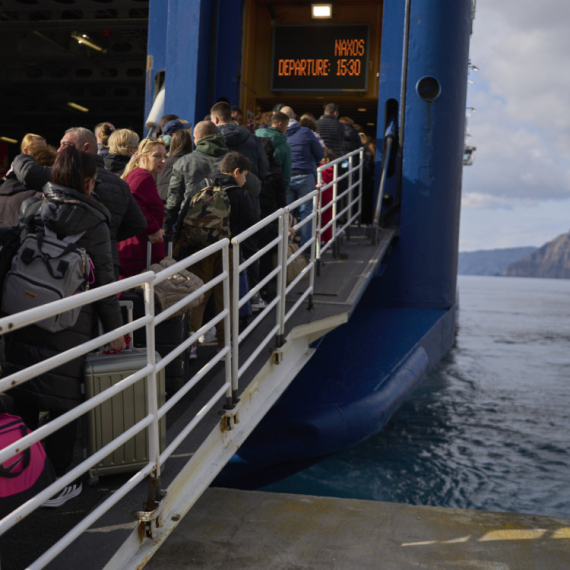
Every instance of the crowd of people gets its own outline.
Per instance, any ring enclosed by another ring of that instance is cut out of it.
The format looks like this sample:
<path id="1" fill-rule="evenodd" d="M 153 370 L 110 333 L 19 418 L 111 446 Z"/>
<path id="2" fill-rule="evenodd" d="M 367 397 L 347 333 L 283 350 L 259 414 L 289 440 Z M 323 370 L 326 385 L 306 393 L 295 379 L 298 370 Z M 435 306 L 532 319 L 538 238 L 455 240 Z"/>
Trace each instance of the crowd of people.
<path id="1" fill-rule="evenodd" d="M 215 104 L 206 118 L 194 126 L 172 114 L 162 117 L 160 136 L 141 139 L 135 131 L 105 122 L 90 130 L 81 126 L 65 130 L 56 151 L 41 135 L 27 134 L 8 174 L 0 185 L 0 228 L 19 226 L 24 236 L 47 228 L 59 237 L 81 234 L 76 244 L 86 250 L 93 264 L 94 288 L 143 272 L 148 267 L 147 252 L 151 249 L 150 262 L 159 264 L 166 256 L 165 235 L 174 235 L 174 258 L 181 259 L 220 239 L 235 236 L 277 210 L 309 194 L 316 186 L 318 167 L 364 145 L 369 168 L 374 161 L 372 144 L 349 117 L 339 117 L 339 107 L 333 103 L 326 105 L 319 120 L 308 114 L 298 116 L 290 106 L 280 105 L 242 125 L 242 110 L 222 100 Z M 4 337 L 6 346 L 0 358 L 1 373 L 4 377 L 96 337 L 100 322 L 104 332 L 111 332 L 123 324 L 117 298 L 110 297 L 83 308 L 74 326 L 53 333 L 33 325 Z M 34 430 L 37 426 L 40 412 L 48 411 L 52 420 L 80 404 L 84 358 L 77 358 L 10 390 L 15 412 Z M 74 421 L 47 438 L 45 448 L 59 478 L 71 465 L 77 426 Z M 190 313 L 191 332 L 200 330 L 211 292 L 217 314 L 223 309 L 222 285 L 217 285 Z M 243 257 L 248 259 L 277 236 L 277 221 L 241 244 Z M 192 265 L 191 271 L 206 283 L 222 272 L 221 252 Z M 247 268 L 247 287 L 255 287 L 272 269 L 272 254 L 267 254 Z M 82 492 L 79 480 L 45 504 L 56 507 Z M 304 224 L 299 235 L 301 247 L 310 238 L 311 224 Z M 265 308 L 267 300 L 258 294 L 252 298 L 252 310 Z M 312 213 L 312 200 L 298 208 L 301 221 Z M 216 326 L 216 338 L 219 349 L 225 345 L 223 324 Z M 123 336 L 112 341 L 110 349 L 120 351 L 126 347 Z M 324 183 L 332 179 L 332 167 L 323 172 Z M 332 200 L 332 188 L 322 196 L 323 202 Z M 326 242 L 332 237 L 330 228 L 320 238 Z M 189 356 L 196 357 L 195 345 Z"/>

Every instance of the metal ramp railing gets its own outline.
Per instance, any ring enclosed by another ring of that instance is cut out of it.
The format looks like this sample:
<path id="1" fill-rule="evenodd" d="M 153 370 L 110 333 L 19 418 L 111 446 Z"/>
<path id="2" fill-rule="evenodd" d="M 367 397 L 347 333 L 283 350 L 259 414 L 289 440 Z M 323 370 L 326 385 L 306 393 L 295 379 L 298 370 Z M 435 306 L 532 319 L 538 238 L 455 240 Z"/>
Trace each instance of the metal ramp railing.
<path id="1" fill-rule="evenodd" d="M 215 475 L 312 354 L 308 346 L 311 338 L 346 320 L 354 295 L 342 301 L 346 305 L 331 311 L 331 298 L 318 300 L 317 264 L 322 265 L 328 250 L 359 216 L 361 207 L 363 150 L 358 150 L 319 169 L 319 182 L 314 192 L 270 216 L 230 241 L 222 240 L 156 274 L 148 272 L 41 307 L 0 319 L 0 331 L 15 331 L 50 316 L 141 285 L 144 290 L 145 315 L 129 324 L 0 380 L 0 392 L 4 392 L 64 363 L 98 349 L 118 336 L 145 327 L 147 343 L 147 362 L 146 366 L 57 419 L 50 422 L 0 452 L 0 464 L 70 422 L 82 416 L 137 382 L 145 382 L 147 389 L 147 411 L 145 416 L 122 435 L 76 466 L 63 477 L 0 521 L 1 536 L 28 517 L 47 499 L 91 468 L 142 430 L 148 430 L 149 463 L 114 489 L 112 493 L 28 567 L 36 570 L 52 563 L 61 568 L 61 554 L 81 535 L 134 494 L 140 498 L 128 510 L 137 512 L 136 519 L 131 516 L 132 532 L 141 540 L 126 540 L 108 564 L 138 564 L 148 556 L 212 480 Z M 158 362 L 155 357 L 155 327 L 206 291 L 221 284 L 224 291 L 224 309 Z M 225 347 L 206 361 L 166 403 L 159 406 L 156 375 L 214 325 L 222 321 L 225 329 Z M 154 287 L 183 268 L 188 268 L 208 256 L 222 254 L 223 272 L 196 292 L 156 315 L 154 309 Z M 215 383 L 202 393 L 198 409 L 180 417 L 165 450 L 160 449 L 160 422 L 176 407 L 180 407 L 206 379 L 215 376 Z M 256 258 L 268 253 L 277 247 L 277 263 L 274 269 L 243 298 L 239 299 L 239 276 Z M 276 296 L 245 330 L 239 332 L 239 308 L 271 280 L 276 283 Z M 292 226 L 297 232 L 305 223 L 313 226 L 311 239 L 291 257 L 287 256 L 289 218 L 306 202 L 313 202 L 313 214 Z M 331 222 L 322 228 L 322 170 L 332 165 L 334 169 L 333 187 L 343 178 L 348 178 L 348 188 L 340 194 L 333 193 Z M 276 220 L 279 226 L 279 235 L 247 261 L 241 261 L 240 246 L 244 240 Z M 387 232 L 382 243 L 375 250 L 365 272 L 355 276 L 355 283 L 362 285 L 370 279 L 380 258 L 385 254 L 393 233 Z M 308 255 L 307 267 L 287 285 L 287 267 L 299 255 Z M 321 237 L 329 225 L 335 229 L 332 240 L 321 247 Z M 163 476 L 166 462 L 181 464 L 178 473 Z M 182 461 L 188 441 L 198 437 L 199 445 Z M 349 171 L 338 177 L 338 163 L 349 160 Z M 304 326 L 309 327 L 305 336 L 291 334 Z M 145 487 L 144 508 L 139 511 L 141 491 Z M 355 167 L 352 160 L 360 154 L 360 164 Z M 310 312 L 299 310 L 304 306 L 315 309 Z M 169 485 L 162 491 L 162 482 L 168 479 Z M 90 567 L 91 560 L 84 560 L 82 566 Z M 333 264 L 327 261 L 327 269 L 334 271 Z M 212 418 L 219 412 L 218 420 L 212 424 Z"/>

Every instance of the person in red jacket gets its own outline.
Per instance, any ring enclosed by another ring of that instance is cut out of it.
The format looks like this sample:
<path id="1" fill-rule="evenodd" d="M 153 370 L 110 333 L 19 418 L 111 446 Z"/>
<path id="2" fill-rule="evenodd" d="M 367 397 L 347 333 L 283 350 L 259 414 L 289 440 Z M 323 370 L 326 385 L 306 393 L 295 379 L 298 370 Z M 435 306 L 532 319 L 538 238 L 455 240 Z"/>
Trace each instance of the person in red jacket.
<path id="1" fill-rule="evenodd" d="M 147 227 L 146 232 L 120 242 L 118 246 L 121 267 L 120 272 L 121 277 L 129 277 L 140 273 L 147 269 L 147 237 L 152 245 L 151 263 L 158 263 L 165 257 L 163 221 L 164 215 L 164 205 L 158 193 L 155 179 L 156 175 L 163 171 L 166 163 L 166 150 L 165 145 L 161 140 L 143 139 L 139 145 L 137 152 L 127 166 L 122 177 L 129 185 L 132 194 L 137 203 L 147 220 Z"/>

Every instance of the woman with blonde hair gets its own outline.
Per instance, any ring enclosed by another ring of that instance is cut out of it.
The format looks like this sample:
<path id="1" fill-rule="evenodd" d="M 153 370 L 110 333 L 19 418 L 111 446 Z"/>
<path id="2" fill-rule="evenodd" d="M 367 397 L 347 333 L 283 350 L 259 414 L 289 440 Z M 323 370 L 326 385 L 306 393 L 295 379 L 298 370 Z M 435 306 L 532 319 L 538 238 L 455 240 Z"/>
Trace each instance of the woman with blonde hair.
<path id="1" fill-rule="evenodd" d="M 151 263 L 158 263 L 165 257 L 163 224 L 164 212 L 164 204 L 159 195 L 155 181 L 155 177 L 164 170 L 166 162 L 166 150 L 164 142 L 152 138 L 142 139 L 137 151 L 129 162 L 122 177 L 128 183 L 134 198 L 147 220 L 147 228 L 145 232 L 123 241 L 118 244 L 120 263 L 121 263 L 120 274 L 123 278 L 138 274 L 146 269 L 147 261 L 147 239 L 152 245 Z"/>
<path id="2" fill-rule="evenodd" d="M 137 133 L 129 129 L 119 129 L 110 134 L 108 141 L 109 145 L 109 152 L 104 158 L 105 168 L 121 176 L 123 173 L 132 156 L 136 152 L 139 142 L 139 137 Z"/>
<path id="3" fill-rule="evenodd" d="M 29 154 L 28 150 L 31 145 L 35 145 L 46 146 L 46 139 L 40 135 L 35 134 L 31 133 L 28 133 L 22 138 L 21 149 L 22 154 Z"/>

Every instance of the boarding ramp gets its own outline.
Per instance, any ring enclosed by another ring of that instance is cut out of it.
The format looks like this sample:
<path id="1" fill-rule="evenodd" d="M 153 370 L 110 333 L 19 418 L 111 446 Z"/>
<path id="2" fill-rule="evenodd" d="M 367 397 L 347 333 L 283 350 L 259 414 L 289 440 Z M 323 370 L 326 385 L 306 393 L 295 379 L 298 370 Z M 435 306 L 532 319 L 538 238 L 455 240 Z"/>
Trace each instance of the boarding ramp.
<path id="1" fill-rule="evenodd" d="M 0 332 L 14 331 L 51 316 L 139 286 L 144 289 L 145 315 L 135 321 L 13 375 L 0 379 L 1 393 L 73 358 L 98 350 L 117 336 L 142 328 L 146 330 L 147 366 L 1 451 L 0 463 L 138 383 L 146 383 L 147 414 L 118 438 L 78 464 L 63 477 L 0 522 L 2 557 L 11 559 L 11 547 L 17 551 L 20 568 L 137 568 L 143 566 L 184 516 L 314 353 L 311 343 L 348 320 L 364 290 L 394 242 L 395 229 L 382 229 L 374 244 L 359 223 L 361 209 L 363 157 L 362 148 L 319 168 L 317 190 L 271 215 L 230 241 L 222 240 L 156 274 L 148 272 L 28 311 L 0 319 Z M 43 502 L 82 475 L 89 473 L 101 460 L 146 429 L 149 463 L 133 474 L 103 477 L 95 488 L 84 487 L 84 493 L 58 510 L 39 508 Z M 224 309 L 160 361 L 155 360 L 155 327 L 217 284 L 223 287 Z M 223 272 L 192 294 L 157 315 L 154 305 L 154 286 L 211 255 L 222 255 Z M 156 375 L 211 328 L 223 320 L 226 346 L 218 352 L 211 346 L 189 370 L 187 381 L 161 405 Z M 276 263 L 272 272 L 240 299 L 239 276 L 257 258 L 276 250 Z M 275 286 L 275 296 L 244 330 L 239 331 L 239 308 L 270 282 Z M 279 229 L 276 237 L 251 258 L 242 261 L 241 243 L 263 228 L 276 222 Z M 292 255 L 289 245 L 290 226 L 297 234 L 305 224 L 311 224 L 311 238 Z M 287 271 L 299 256 L 306 258 L 305 268 L 292 279 L 287 280 Z M 302 220 L 296 217 L 301 205 L 312 203 L 312 212 Z M 334 179 L 326 186 L 322 181 L 322 170 L 333 167 Z M 166 447 L 160 448 L 160 424 L 167 420 Z M 323 191 L 333 186 L 332 202 L 323 203 Z M 325 243 L 320 239 L 328 227 L 333 227 L 333 238 Z M 332 209 L 332 219 L 321 226 L 324 211 Z M 339 180 L 348 179 L 347 188 L 339 193 Z M 347 172 L 339 173 L 342 162 L 350 163 Z"/>

